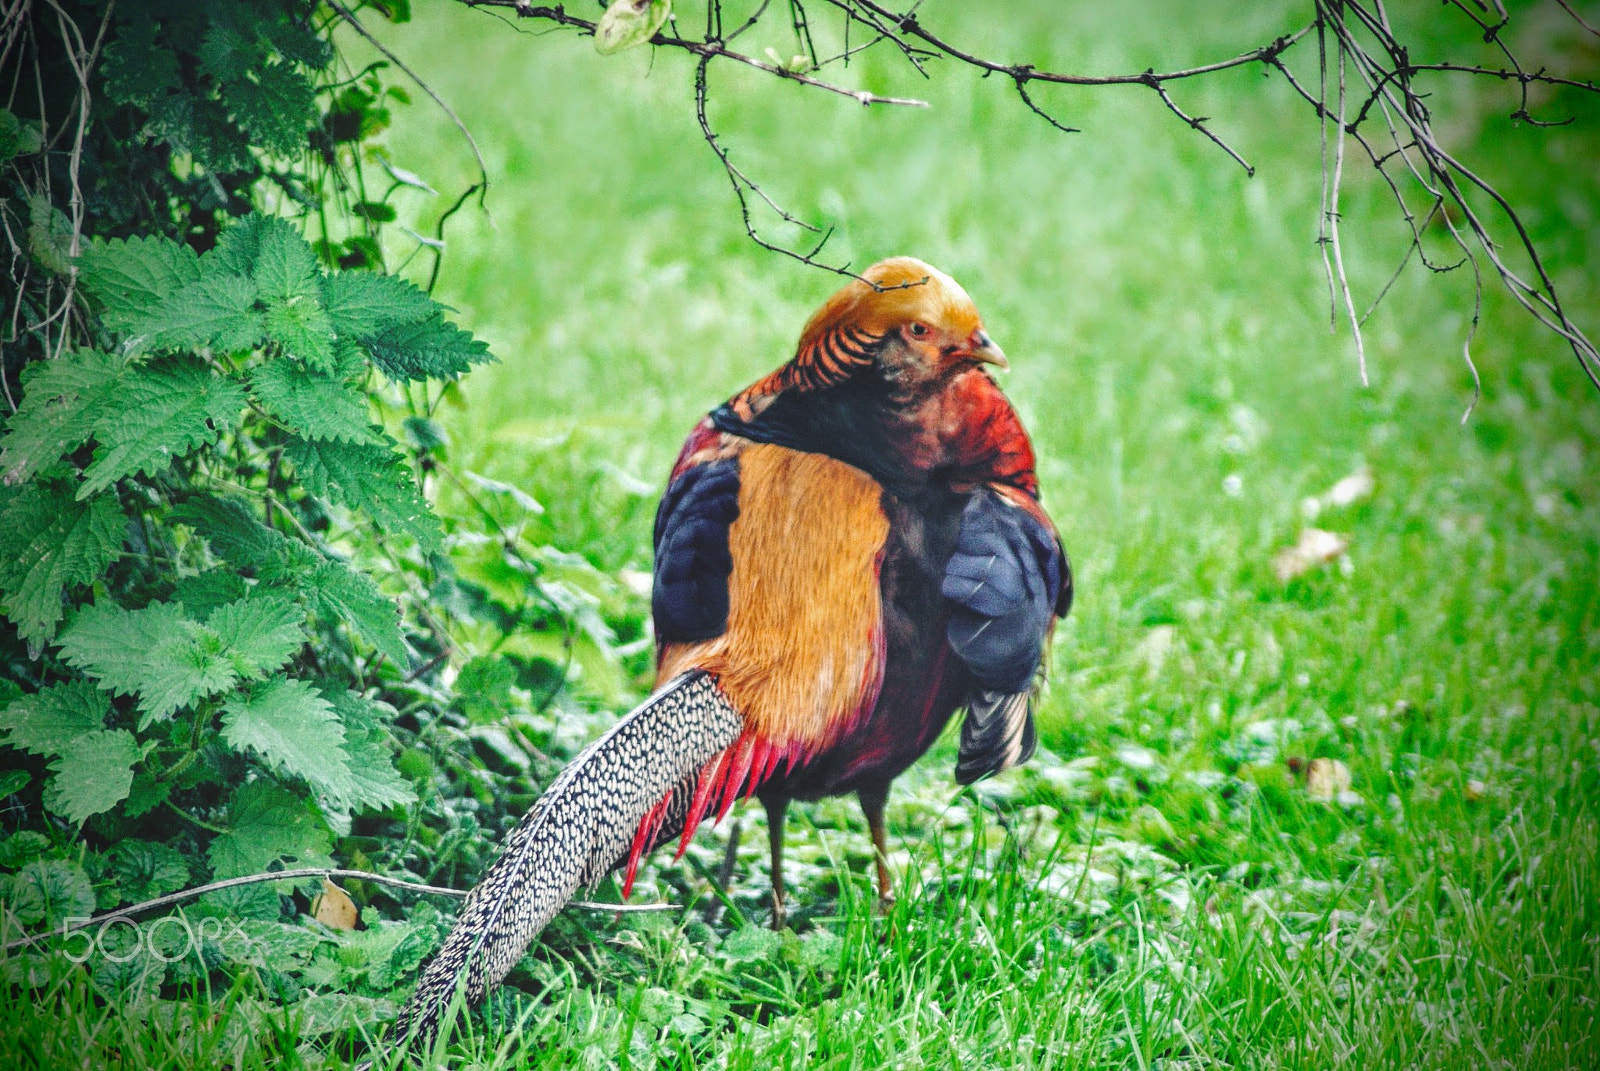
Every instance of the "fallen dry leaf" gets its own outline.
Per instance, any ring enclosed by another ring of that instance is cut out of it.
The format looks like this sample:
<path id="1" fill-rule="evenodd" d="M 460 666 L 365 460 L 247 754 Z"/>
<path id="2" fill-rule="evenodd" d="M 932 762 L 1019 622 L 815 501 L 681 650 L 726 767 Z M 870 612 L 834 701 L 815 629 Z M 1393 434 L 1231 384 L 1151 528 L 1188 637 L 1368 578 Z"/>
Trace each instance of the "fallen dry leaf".
<path id="1" fill-rule="evenodd" d="M 1300 534 L 1298 541 L 1294 546 L 1280 550 L 1273 558 L 1272 565 L 1275 574 L 1281 582 L 1287 582 L 1304 574 L 1313 568 L 1333 561 L 1345 554 L 1349 546 L 1348 540 L 1334 533 L 1316 528 L 1305 528 Z"/>
<path id="2" fill-rule="evenodd" d="M 359 913 L 354 902 L 344 890 L 328 879 L 324 877 L 322 892 L 312 901 L 311 910 L 314 919 L 330 928 L 340 930 L 355 930 Z"/>

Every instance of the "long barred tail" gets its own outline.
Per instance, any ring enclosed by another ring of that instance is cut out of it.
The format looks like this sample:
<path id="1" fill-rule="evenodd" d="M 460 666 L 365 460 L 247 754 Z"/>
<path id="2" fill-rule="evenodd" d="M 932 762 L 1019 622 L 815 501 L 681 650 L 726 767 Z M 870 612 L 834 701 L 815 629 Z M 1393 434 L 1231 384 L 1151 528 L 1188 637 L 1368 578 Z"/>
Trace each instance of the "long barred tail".
<path id="1" fill-rule="evenodd" d="M 744 723 L 709 675 L 695 670 L 675 677 L 570 763 L 511 833 L 503 851 L 468 897 L 453 929 L 425 971 L 389 1036 L 425 1045 L 438 1031 L 441 1018 L 459 988 L 469 1004 L 480 1001 L 513 967 L 530 943 L 581 886 L 595 883 L 628 854 L 643 819 L 668 795 L 738 738 Z"/>

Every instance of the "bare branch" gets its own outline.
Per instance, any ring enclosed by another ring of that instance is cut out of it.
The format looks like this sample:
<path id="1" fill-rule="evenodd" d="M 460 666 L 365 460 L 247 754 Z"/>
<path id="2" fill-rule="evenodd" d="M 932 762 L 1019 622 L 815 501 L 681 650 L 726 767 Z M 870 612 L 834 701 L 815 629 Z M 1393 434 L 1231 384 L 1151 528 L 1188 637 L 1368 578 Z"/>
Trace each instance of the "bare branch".
<path id="1" fill-rule="evenodd" d="M 357 880 L 434 895 L 464 900 L 468 892 L 363 871 L 333 868 L 299 868 L 237 877 L 204 884 L 87 918 L 73 920 L 70 925 L 64 923 L 59 931 L 33 935 L 8 942 L 0 947 L 0 952 L 8 952 L 99 925 L 179 904 L 208 893 L 268 882 L 314 878 Z M 678 905 L 661 903 L 647 904 L 615 904 L 570 899 L 565 906 L 582 910 L 627 913 L 643 913 L 676 910 Z"/>
<path id="2" fill-rule="evenodd" d="M 1010 81 L 1025 107 L 1061 133 L 1077 132 L 1041 105 L 1032 92 L 1034 83 L 1088 87 L 1135 85 L 1152 90 L 1170 113 L 1209 140 L 1252 175 L 1253 167 L 1201 116 L 1188 114 L 1176 101 L 1168 83 L 1259 64 L 1281 73 L 1293 92 L 1314 109 L 1320 130 L 1323 178 L 1317 241 L 1328 280 L 1331 319 L 1348 318 L 1365 383 L 1366 357 L 1361 326 L 1415 255 L 1430 272 L 1447 272 L 1469 261 L 1481 286 L 1477 257 L 1486 257 L 1505 286 L 1534 318 L 1568 342 L 1590 379 L 1600 388 L 1600 352 L 1568 314 L 1517 211 L 1499 192 L 1439 145 L 1425 98 L 1414 82 L 1422 74 L 1455 74 L 1516 84 L 1518 100 L 1512 119 L 1542 126 L 1556 125 L 1529 114 L 1529 86 L 1542 85 L 1600 92 L 1600 83 L 1524 68 L 1503 33 L 1511 19 L 1500 0 L 1445 0 L 1446 7 L 1472 20 L 1484 42 L 1499 53 L 1504 65 L 1415 61 L 1392 30 L 1383 0 L 1315 0 L 1315 18 L 1304 27 L 1228 58 L 1184 68 L 1104 75 L 1042 70 L 1030 64 L 1002 62 L 966 49 L 921 23 L 915 0 L 902 9 L 880 0 L 817 0 L 841 14 L 845 45 L 839 54 L 819 61 L 805 0 L 788 0 L 787 23 L 816 70 L 888 41 L 920 76 L 929 76 L 928 59 L 943 58 Z M 748 237 L 762 248 L 834 273 L 853 277 L 848 265 L 826 264 L 816 259 L 831 235 L 790 215 L 732 161 L 707 119 L 707 76 L 712 61 L 726 60 L 854 99 L 863 104 L 924 105 L 924 101 L 878 95 L 833 84 L 781 63 L 769 63 L 728 49 L 728 42 L 754 28 L 776 5 L 760 0 L 732 33 L 723 36 L 721 0 L 708 0 L 706 35 L 702 41 L 660 33 L 650 43 L 696 56 L 695 101 L 702 134 L 729 176 Z M 1357 145 L 1386 182 L 1412 238 L 1405 255 L 1365 315 L 1358 315 L 1347 268 L 1339 208 L 1350 143 Z M 524 0 L 461 0 L 468 5 L 512 9 L 519 16 L 592 35 L 596 24 L 559 6 L 536 5 Z M 787 248 L 765 237 L 751 215 L 753 196 L 785 221 L 821 235 L 810 251 Z M 1505 260 L 1487 221 L 1469 202 L 1469 195 L 1492 201 L 1496 227 L 1509 225 L 1536 278 L 1531 285 Z M 1448 264 L 1431 261 L 1422 232 L 1440 219 L 1454 229 L 1449 212 L 1465 221 L 1455 239 L 1463 260 Z M 1319 83 L 1311 85 L 1294 75 L 1284 56 L 1314 31 L 1318 44 Z M 1420 211 L 1408 203 L 1417 193 L 1396 179 L 1406 172 L 1427 197 Z M 1368 122 L 1381 117 L 1383 133 L 1369 136 Z M 1596 31 L 1560 0 L 1582 27 Z M 1390 173 L 1396 159 L 1406 171 Z"/>
<path id="3" fill-rule="evenodd" d="M 391 50 L 366 29 L 352 11 L 337 0 L 328 0 L 330 7 L 359 35 L 416 84 L 445 114 L 460 133 L 472 152 L 479 174 L 479 191 L 486 191 L 489 181 L 486 162 L 470 130 L 453 109 L 432 87 L 409 67 Z"/>

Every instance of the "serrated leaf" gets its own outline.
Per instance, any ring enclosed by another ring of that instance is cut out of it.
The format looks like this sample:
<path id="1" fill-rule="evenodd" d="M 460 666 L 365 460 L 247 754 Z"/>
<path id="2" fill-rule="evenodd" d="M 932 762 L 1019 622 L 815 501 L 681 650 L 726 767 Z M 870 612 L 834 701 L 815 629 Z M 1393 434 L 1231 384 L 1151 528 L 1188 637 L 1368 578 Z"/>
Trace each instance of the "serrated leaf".
<path id="1" fill-rule="evenodd" d="M 79 499 L 110 486 L 114 481 L 133 474 L 155 475 L 165 470 L 175 459 L 216 440 L 223 430 L 237 424 L 248 401 L 243 388 L 235 381 L 214 373 L 198 362 L 182 360 L 130 371 L 120 385 L 117 409 L 102 415 L 93 429 L 99 444 L 92 463 L 84 471 L 85 481 L 78 493 Z"/>
<path id="2" fill-rule="evenodd" d="M 259 342 L 264 328 L 262 318 L 253 308 L 257 295 L 256 284 L 246 276 L 214 272 L 187 284 L 154 309 L 137 327 L 151 335 L 149 345 L 164 348 L 210 348 L 220 353 L 232 353 L 252 348 Z"/>
<path id="3" fill-rule="evenodd" d="M 259 51 L 237 28 L 219 21 L 212 21 L 196 52 L 202 70 L 219 84 L 241 79 L 258 59 Z"/>
<path id="4" fill-rule="evenodd" d="M 40 832 L 29 830 L 23 830 L 0 840 L 0 869 L 15 870 L 43 854 L 50 846 L 50 839 Z M 4 884 L 0 881 L 0 889 L 4 889 Z"/>
<path id="5" fill-rule="evenodd" d="M 461 668 L 454 687 L 459 705 L 470 721 L 481 724 L 499 723 L 506 716 L 511 704 L 511 687 L 516 683 L 516 671 L 509 661 L 500 656 L 481 655 L 468 660 Z"/>
<path id="6" fill-rule="evenodd" d="M 165 140 L 177 153 L 190 153 L 201 167 L 218 175 L 259 173 L 260 169 L 247 136 L 230 117 L 220 101 L 178 92 L 162 98 L 152 105 L 148 122 L 143 133 L 146 138 Z"/>
<path id="7" fill-rule="evenodd" d="M 51 360 L 35 362 L 24 376 L 22 402 L 7 422 L 7 434 L 0 441 L 0 469 L 5 483 L 18 484 L 85 443 L 105 408 L 115 401 L 118 384 L 127 366 L 124 359 L 95 350 L 79 349 Z"/>
<path id="8" fill-rule="evenodd" d="M 191 878 L 189 866 L 183 855 L 167 844 L 134 839 L 121 841 L 108 854 L 112 868 L 125 899 L 137 902 L 168 894 L 184 887 Z"/>
<path id="9" fill-rule="evenodd" d="M 21 155 L 28 155 L 38 152 L 41 147 L 41 141 L 36 123 L 25 123 L 8 109 L 0 108 L 0 163 L 5 163 Z"/>
<path id="10" fill-rule="evenodd" d="M 442 532 L 399 455 L 384 446 L 295 439 L 286 444 L 285 455 L 308 490 L 317 496 L 367 513 L 382 530 L 408 533 L 427 551 L 437 550 L 442 540 Z"/>
<path id="11" fill-rule="evenodd" d="M 314 24 L 304 25 L 290 19 L 281 18 L 267 23 L 265 27 L 266 36 L 282 56 L 314 70 L 324 69 L 334 60 L 334 50 L 332 45 L 316 32 Z"/>
<path id="12" fill-rule="evenodd" d="M 133 767 L 142 757 L 133 735 L 124 729 L 93 731 L 76 739 L 66 746 L 50 767 L 54 775 L 46 792 L 46 806 L 79 826 L 90 816 L 108 810 L 127 797 L 133 780 Z"/>
<path id="13" fill-rule="evenodd" d="M 302 147 L 306 134 L 318 117 L 314 88 L 305 76 L 288 64 L 279 63 L 253 69 L 254 79 L 248 77 L 228 83 L 223 92 L 234 118 L 258 145 L 280 155 L 293 154 Z"/>
<path id="14" fill-rule="evenodd" d="M 266 780 L 257 780 L 242 786 L 230 800 L 227 817 L 228 832 L 215 837 L 207 852 L 216 878 L 225 878 L 261 872 L 280 859 L 304 866 L 331 866 L 327 829 L 305 800 Z"/>
<path id="15" fill-rule="evenodd" d="M 157 603 L 137 611 L 128 611 L 108 601 L 83 608 L 60 639 L 62 657 L 70 664 L 98 678 L 102 687 L 116 694 L 137 695 L 145 717 L 141 719 L 141 727 L 199 699 L 230 687 L 238 678 L 238 669 L 215 632 L 185 616 L 181 604 Z"/>
<path id="16" fill-rule="evenodd" d="M 302 573 L 298 589 L 308 598 L 317 614 L 327 620 L 348 625 L 398 666 L 404 667 L 410 664 L 410 655 L 400 628 L 400 615 L 395 602 L 384 595 L 370 578 L 339 561 L 325 561 L 308 573 Z"/>
<path id="17" fill-rule="evenodd" d="M 154 101 L 180 85 L 177 53 L 171 48 L 156 44 L 156 24 L 148 18 L 140 18 L 122 25 L 114 39 L 106 46 L 100 70 L 106 95 L 112 102 L 148 108 Z"/>
<path id="18" fill-rule="evenodd" d="M 28 485 L 0 509 L 0 554 L 0 608 L 15 625 L 20 636 L 32 642 L 51 639 L 63 614 L 62 595 L 70 588 L 93 581 L 120 552 L 127 525 L 115 495 L 99 495 L 85 502 L 74 500 L 69 489 L 57 484 L 46 485 L 36 481 Z"/>
<path id="19" fill-rule="evenodd" d="M 8 733 L 0 743 L 44 756 L 56 756 L 74 740 L 103 728 L 110 706 L 108 698 L 88 680 L 54 685 L 13 701 L 0 711 L 0 729 Z"/>
<path id="20" fill-rule="evenodd" d="M 125 331 L 145 313 L 184 286 L 200 276 L 199 258 L 193 249 L 160 237 L 137 237 L 128 239 L 94 243 L 78 257 L 79 283 L 102 304 L 102 314 L 107 326 L 116 331 Z"/>
<path id="21" fill-rule="evenodd" d="M 173 601 L 181 603 L 196 620 L 204 621 L 219 607 L 245 597 L 247 593 L 245 581 L 237 572 L 227 568 L 215 568 L 195 575 L 181 578 L 177 583 L 173 595 Z"/>
<path id="22" fill-rule="evenodd" d="M 269 302 L 285 303 L 295 299 L 309 299 L 320 307 L 319 267 L 313 250 L 291 223 L 279 217 L 262 215 L 246 235 L 241 236 L 240 243 L 255 242 L 251 271 L 262 298 Z"/>
<path id="23" fill-rule="evenodd" d="M 342 797 L 350 794 L 352 783 L 346 757 L 340 746 L 344 740 L 344 731 L 335 714 L 333 706 L 306 682 L 280 677 L 230 697 L 224 706 L 222 735 L 237 751 L 252 750 L 268 763 L 305 780 L 320 792 Z"/>
<path id="24" fill-rule="evenodd" d="M 11 884 L 10 910 L 18 922 L 26 926 L 42 923 L 47 931 L 56 929 L 69 918 L 83 918 L 92 915 L 96 902 L 92 884 L 80 866 L 60 860 L 41 860 L 27 864 L 15 876 Z"/>
<path id="25" fill-rule="evenodd" d="M 347 690 L 334 690 L 328 693 L 345 728 L 346 736 L 343 746 L 352 776 L 352 788 L 346 804 L 355 809 L 381 809 L 397 805 L 409 805 L 416 800 L 415 792 L 395 767 L 391 739 L 382 710 L 391 718 L 395 712 L 385 704 L 379 704 Z"/>
<path id="26" fill-rule="evenodd" d="M 48 271 L 57 274 L 66 274 L 71 270 L 73 227 L 67 216 L 52 204 L 43 193 L 35 193 L 28 198 L 29 220 L 27 235 L 30 251 L 37 262 Z"/>
<path id="27" fill-rule="evenodd" d="M 123 810 L 127 818 L 138 818 L 148 813 L 167 799 L 171 791 L 171 784 L 159 781 L 147 773 L 140 772 L 136 774 Z"/>
<path id="28" fill-rule="evenodd" d="M 245 505 L 235 499 L 204 495 L 188 499 L 170 514 L 173 521 L 193 528 L 206 539 L 215 553 L 239 569 L 257 572 L 280 563 L 288 554 L 291 541 L 256 518 Z"/>
<path id="29" fill-rule="evenodd" d="M 282 301 L 274 301 L 268 305 L 263 320 L 263 325 L 268 336 L 279 344 L 286 353 L 319 370 L 331 371 L 336 363 L 332 321 L 314 297 L 295 297 Z"/>
<path id="30" fill-rule="evenodd" d="M 240 275 L 252 275 L 259 251 L 262 234 L 276 217 L 252 214 L 230 224 L 220 232 L 215 246 L 200 261 L 205 270 Z"/>
<path id="31" fill-rule="evenodd" d="M 448 379 L 464 374 L 475 365 L 492 360 L 487 344 L 438 316 L 426 320 L 392 326 L 364 339 L 363 343 L 374 362 L 390 378 L 396 380 Z"/>
<path id="32" fill-rule="evenodd" d="M 356 338 L 365 338 L 390 328 L 419 322 L 435 315 L 440 308 L 427 294 L 406 280 L 393 276 L 364 271 L 342 271 L 329 274 L 323 281 L 323 303 L 340 335 Z"/>
<path id="33" fill-rule="evenodd" d="M 286 359 L 269 360 L 257 368 L 251 376 L 251 390 L 266 410 L 306 438 L 368 442 L 375 441 L 365 394 L 343 382 Z"/>
<path id="34" fill-rule="evenodd" d="M 277 595 L 258 595 L 233 602 L 215 610 L 206 621 L 206 627 L 214 631 L 240 677 L 247 679 L 259 677 L 278 668 L 300 650 L 306 639 L 304 628 L 304 612 L 289 600 Z"/>

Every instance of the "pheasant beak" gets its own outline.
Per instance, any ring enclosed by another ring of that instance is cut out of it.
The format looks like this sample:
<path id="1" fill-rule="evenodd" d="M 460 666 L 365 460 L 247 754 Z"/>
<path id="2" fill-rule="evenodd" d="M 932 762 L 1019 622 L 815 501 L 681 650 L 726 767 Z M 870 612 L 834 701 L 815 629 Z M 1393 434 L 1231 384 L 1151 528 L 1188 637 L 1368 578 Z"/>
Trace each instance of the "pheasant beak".
<path id="1" fill-rule="evenodd" d="M 962 355 L 977 362 L 991 364 L 1003 369 L 1009 369 L 1009 364 L 1002 350 L 987 334 L 983 329 L 979 328 L 972 333 L 963 348 Z"/>

